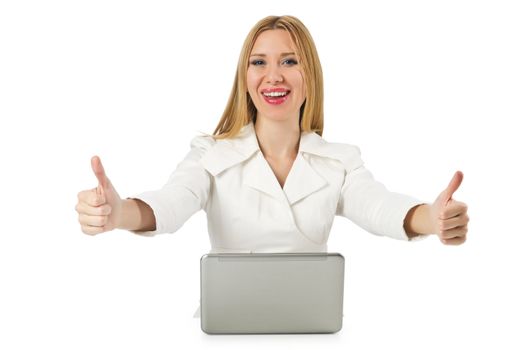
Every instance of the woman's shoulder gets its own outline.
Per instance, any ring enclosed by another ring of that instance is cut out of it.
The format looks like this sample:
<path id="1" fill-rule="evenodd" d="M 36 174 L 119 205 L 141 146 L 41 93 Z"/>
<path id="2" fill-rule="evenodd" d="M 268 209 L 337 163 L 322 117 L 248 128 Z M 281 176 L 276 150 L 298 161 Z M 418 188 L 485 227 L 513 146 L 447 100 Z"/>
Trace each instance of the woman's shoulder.
<path id="1" fill-rule="evenodd" d="M 216 143 L 216 139 L 211 135 L 204 133 L 201 134 L 196 136 L 191 139 L 190 145 L 192 149 L 199 149 L 205 152 L 213 147 Z"/>
<path id="2" fill-rule="evenodd" d="M 362 166 L 363 162 L 361 158 L 361 152 L 359 147 L 355 145 L 346 143 L 330 142 L 324 139 L 319 135 L 315 133 L 307 133 L 301 138 L 300 151 L 331 159 L 336 160 L 342 163 L 346 170 L 348 172 Z"/>
<path id="3" fill-rule="evenodd" d="M 199 160 L 205 169 L 215 176 L 226 169 L 232 166 L 242 162 L 251 156 L 258 148 L 256 141 L 252 142 L 251 138 L 246 136 L 238 136 L 234 138 L 222 138 L 218 139 L 211 135 L 203 134 L 193 138 L 190 146 L 194 149 L 199 150 L 200 156 Z"/>

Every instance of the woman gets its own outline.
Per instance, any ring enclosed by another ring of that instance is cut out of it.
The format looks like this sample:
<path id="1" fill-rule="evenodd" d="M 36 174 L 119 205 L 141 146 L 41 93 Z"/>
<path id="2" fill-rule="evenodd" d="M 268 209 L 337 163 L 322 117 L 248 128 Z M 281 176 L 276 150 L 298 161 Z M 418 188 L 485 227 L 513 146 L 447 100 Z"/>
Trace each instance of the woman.
<path id="1" fill-rule="evenodd" d="M 161 190 L 142 193 L 134 198 L 122 200 L 106 176 L 99 157 L 92 157 L 92 167 L 99 183 L 98 188 L 80 192 L 76 208 L 83 233 L 92 235 L 119 228 L 147 235 L 176 231 L 192 215 L 200 209 L 206 210 L 212 252 L 262 252 L 325 251 L 329 232 L 335 215 L 345 216 L 372 233 L 406 240 L 427 234 L 437 234 L 444 244 L 457 245 L 466 240 L 468 218 L 466 205 L 451 198 L 462 181 L 462 172 L 457 172 L 448 186 L 433 203 L 427 204 L 407 196 L 387 191 L 364 167 L 357 147 L 327 142 L 321 138 L 323 130 L 323 85 L 321 68 L 316 49 L 309 32 L 299 20 L 291 16 L 270 16 L 257 23 L 247 36 L 241 52 L 234 84 L 227 106 L 213 136 L 199 136 L 192 139 L 191 150 Z"/>

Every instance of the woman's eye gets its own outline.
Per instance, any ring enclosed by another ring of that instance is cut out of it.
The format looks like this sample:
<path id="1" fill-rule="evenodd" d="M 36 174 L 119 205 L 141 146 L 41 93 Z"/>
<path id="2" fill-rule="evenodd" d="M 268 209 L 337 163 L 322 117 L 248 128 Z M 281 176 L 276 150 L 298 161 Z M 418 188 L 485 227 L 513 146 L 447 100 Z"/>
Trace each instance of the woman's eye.
<path id="1" fill-rule="evenodd" d="M 255 59 L 255 60 L 250 61 L 251 65 L 258 66 L 265 65 L 265 61 L 260 59 Z M 282 63 L 286 65 L 295 65 L 298 63 L 297 60 L 293 59 L 285 59 Z"/>

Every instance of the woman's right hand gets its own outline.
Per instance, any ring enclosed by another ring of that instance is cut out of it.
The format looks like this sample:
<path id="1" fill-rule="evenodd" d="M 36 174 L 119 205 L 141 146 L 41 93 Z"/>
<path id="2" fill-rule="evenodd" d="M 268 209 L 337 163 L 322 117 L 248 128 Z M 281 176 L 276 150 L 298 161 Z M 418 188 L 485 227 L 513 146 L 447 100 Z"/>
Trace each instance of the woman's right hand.
<path id="1" fill-rule="evenodd" d="M 100 159 L 97 155 L 91 158 L 91 165 L 94 173 L 98 181 L 98 186 L 93 189 L 82 191 L 78 193 L 78 202 L 75 208 L 79 215 L 78 219 L 82 230 L 86 234 L 93 235 L 118 228 L 120 222 L 122 209 L 122 200 L 106 175 Z"/>

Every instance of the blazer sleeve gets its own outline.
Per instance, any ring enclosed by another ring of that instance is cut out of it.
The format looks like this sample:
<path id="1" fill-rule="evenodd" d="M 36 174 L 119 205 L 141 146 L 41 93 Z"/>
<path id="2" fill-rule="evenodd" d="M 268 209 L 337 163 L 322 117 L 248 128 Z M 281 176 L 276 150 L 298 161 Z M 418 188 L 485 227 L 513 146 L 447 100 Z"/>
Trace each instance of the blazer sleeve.
<path id="1" fill-rule="evenodd" d="M 346 174 L 340 195 L 336 214 L 348 218 L 362 228 L 376 235 L 388 236 L 392 238 L 403 240 L 410 240 L 404 229 L 404 220 L 408 212 L 411 208 L 424 202 L 409 196 L 388 191 L 384 185 L 374 179 L 373 175 L 365 168 L 361 158 L 359 148 L 353 146 L 349 146 L 345 162 Z"/>
<path id="2" fill-rule="evenodd" d="M 156 229 L 153 231 L 131 231 L 142 235 L 151 236 L 161 233 L 172 233 L 176 231 L 196 212 L 204 208 L 208 200 L 211 183 L 211 176 L 199 162 L 203 155 L 214 145 L 215 141 L 211 136 L 197 136 L 191 142 L 191 149 L 184 159 L 177 166 L 177 167 L 170 176 L 166 184 L 159 190 L 143 192 L 131 198 L 139 199 L 147 204 L 152 208 L 156 222 Z"/>

